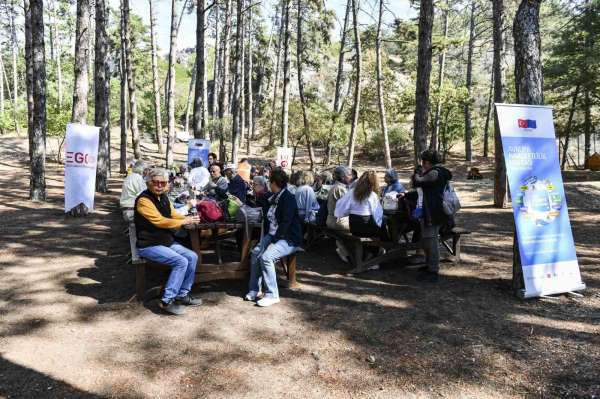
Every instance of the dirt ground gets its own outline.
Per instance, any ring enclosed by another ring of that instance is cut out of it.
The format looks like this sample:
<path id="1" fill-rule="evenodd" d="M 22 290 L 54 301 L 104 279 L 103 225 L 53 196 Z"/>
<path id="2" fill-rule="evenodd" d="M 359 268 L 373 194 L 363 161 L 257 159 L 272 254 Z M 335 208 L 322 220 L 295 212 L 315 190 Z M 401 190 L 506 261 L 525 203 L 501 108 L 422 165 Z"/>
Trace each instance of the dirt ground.
<path id="1" fill-rule="evenodd" d="M 331 241 L 322 241 L 299 259 L 300 290 L 282 290 L 282 303 L 264 310 L 242 300 L 247 281 L 225 281 L 194 288 L 207 305 L 189 310 L 183 318 L 162 315 L 153 301 L 143 304 L 128 301 L 134 293 L 134 269 L 127 264 L 128 244 L 117 203 L 121 181 L 116 173 L 110 183 L 111 193 L 97 196 L 96 213 L 82 219 L 64 218 L 62 167 L 48 163 L 48 203 L 38 204 L 27 201 L 28 188 L 26 139 L 0 136 L 0 398 L 399 398 L 600 397 L 600 174 L 570 172 L 565 176 L 569 207 L 583 280 L 588 286 L 583 298 L 559 296 L 555 299 L 518 300 L 510 292 L 512 229 L 511 211 L 491 208 L 490 161 L 475 160 L 487 178 L 478 182 L 465 181 L 466 167 L 450 163 L 457 176 L 456 186 L 463 203 L 458 224 L 474 232 L 464 241 L 462 264 L 442 263 L 442 278 L 438 284 L 418 283 L 415 272 L 395 262 L 356 278 L 344 275 L 348 267 L 336 258 Z M 155 273 L 149 277 L 159 281 L 163 276 Z"/>

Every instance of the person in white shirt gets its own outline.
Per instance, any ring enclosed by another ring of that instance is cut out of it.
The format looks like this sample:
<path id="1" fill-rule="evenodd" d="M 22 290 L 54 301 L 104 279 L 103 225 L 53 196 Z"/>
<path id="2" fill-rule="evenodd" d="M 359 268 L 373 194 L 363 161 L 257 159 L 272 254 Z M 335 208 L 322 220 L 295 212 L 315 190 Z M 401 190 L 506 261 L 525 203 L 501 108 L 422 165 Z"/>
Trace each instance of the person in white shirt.
<path id="1" fill-rule="evenodd" d="M 365 237 L 386 239 L 388 238 L 386 229 L 383 223 L 383 211 L 378 194 L 380 191 L 377 177 L 374 171 L 367 171 L 358 179 L 355 187 L 350 189 L 336 204 L 335 213 L 335 217 L 338 218 L 349 216 L 350 232 L 357 237 Z"/>
<path id="2" fill-rule="evenodd" d="M 122 189 L 120 200 L 120 205 L 122 209 L 124 218 L 127 222 L 133 220 L 133 210 L 135 201 L 138 195 L 147 189 L 147 186 L 144 178 L 150 166 L 144 161 L 138 160 L 132 165 L 132 172 L 124 179 Z"/>
<path id="3" fill-rule="evenodd" d="M 210 181 L 210 174 L 208 170 L 203 165 L 202 160 L 198 159 L 194 159 L 190 165 L 192 169 L 189 173 L 188 180 L 188 185 L 193 188 L 197 190 L 202 190 Z"/>

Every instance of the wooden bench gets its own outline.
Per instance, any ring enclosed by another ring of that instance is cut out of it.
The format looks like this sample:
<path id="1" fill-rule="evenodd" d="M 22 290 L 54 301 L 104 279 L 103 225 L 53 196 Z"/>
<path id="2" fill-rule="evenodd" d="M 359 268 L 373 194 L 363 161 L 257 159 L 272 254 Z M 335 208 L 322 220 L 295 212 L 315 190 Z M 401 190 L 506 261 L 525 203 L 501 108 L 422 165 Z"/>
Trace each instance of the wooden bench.
<path id="1" fill-rule="evenodd" d="M 440 241 L 443 247 L 449 252 L 451 256 L 450 260 L 455 263 L 460 262 L 461 258 L 461 237 L 464 235 L 468 235 L 472 233 L 467 230 L 462 228 L 454 227 L 450 232 L 442 235 L 440 235 Z"/>

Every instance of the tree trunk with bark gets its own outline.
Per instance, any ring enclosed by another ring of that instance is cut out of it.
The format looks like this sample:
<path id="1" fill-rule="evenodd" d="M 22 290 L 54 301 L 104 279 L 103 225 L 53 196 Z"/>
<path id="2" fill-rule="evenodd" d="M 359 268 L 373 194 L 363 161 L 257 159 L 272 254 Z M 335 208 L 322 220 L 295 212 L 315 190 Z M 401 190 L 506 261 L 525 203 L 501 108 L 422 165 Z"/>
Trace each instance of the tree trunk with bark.
<path id="1" fill-rule="evenodd" d="M 472 76 L 473 64 L 473 56 L 475 41 L 475 17 L 476 5 L 475 1 L 472 1 L 470 13 L 469 34 L 466 79 L 466 85 L 468 97 L 464 107 L 465 131 L 464 130 L 465 138 L 465 160 L 469 162 L 472 160 L 472 143 L 471 104 L 472 90 L 473 80 Z"/>
<path id="2" fill-rule="evenodd" d="M 158 79 L 158 63 L 157 56 L 156 33 L 156 21 L 153 6 L 154 0 L 148 0 L 150 16 L 151 49 L 152 65 L 152 77 L 154 101 L 154 109 L 155 135 L 158 146 L 158 152 L 163 155 L 164 151 L 164 144 L 162 138 L 162 123 L 160 93 Z"/>
<path id="3" fill-rule="evenodd" d="M 168 133 L 166 157 L 166 168 L 169 169 L 173 166 L 175 137 L 175 57 L 177 44 L 177 40 L 178 0 L 172 0 L 171 4 L 172 13 L 171 18 L 170 41 L 170 47 L 168 59 L 167 95 L 166 101 L 167 103 L 168 129 Z"/>
<path id="4" fill-rule="evenodd" d="M 541 105 L 544 103 L 543 88 L 543 74 L 541 60 L 541 42 L 539 26 L 539 11 L 541 0 L 523 0 L 518 8 L 513 25 L 513 31 L 515 62 L 515 83 L 517 104 Z M 513 274 L 512 285 L 515 292 L 525 289 L 517 235 L 515 227 L 513 246 Z"/>
<path id="5" fill-rule="evenodd" d="M 108 21 L 108 11 L 106 5 L 105 0 L 95 0 L 95 73 L 94 78 L 95 110 L 95 125 L 100 127 L 97 163 L 96 184 L 96 189 L 103 193 L 108 191 L 108 179 L 110 172 L 110 121 L 109 98 L 110 76 L 108 68 L 108 38 L 106 29 Z"/>
<path id="6" fill-rule="evenodd" d="M 246 74 L 245 74 L 247 81 L 247 102 L 248 100 L 247 109 L 247 130 L 246 153 L 249 157 L 251 154 L 251 139 L 254 139 L 254 107 L 255 103 L 253 97 L 253 40 L 252 35 L 253 31 L 252 20 L 253 15 L 252 12 L 252 7 L 250 4 L 248 11 L 247 36 L 246 67 L 247 65 Z"/>
<path id="7" fill-rule="evenodd" d="M 392 165 L 386 115 L 384 96 L 383 81 L 381 59 L 381 50 L 382 34 L 381 29 L 384 7 L 384 0 L 379 0 L 379 13 L 377 26 L 376 43 L 376 66 L 378 101 L 380 124 L 384 141 L 384 146 L 385 164 L 387 169 L 391 169 Z"/>
<path id="8" fill-rule="evenodd" d="M 493 41 L 494 45 L 493 62 L 494 88 L 494 103 L 504 103 L 506 96 L 505 75 L 504 71 L 505 57 L 505 40 L 504 36 L 505 20 L 505 13 L 504 0 L 492 0 L 493 16 Z M 504 208 L 507 200 L 507 181 L 506 168 L 503 151 L 500 132 L 499 123 L 496 110 L 494 112 L 494 158 L 495 162 L 494 173 L 494 207 L 499 208 Z"/>
<path id="9" fill-rule="evenodd" d="M 206 28 L 206 23 L 205 0 L 197 0 L 197 17 L 196 40 L 196 83 L 195 88 L 193 121 L 194 137 L 199 138 L 208 138 L 207 119 L 207 84 L 205 58 L 206 54 L 205 34 Z"/>
<path id="10" fill-rule="evenodd" d="M 229 115 L 229 99 L 230 53 L 230 39 L 232 24 L 232 0 L 225 0 L 225 22 L 223 27 L 222 44 L 223 42 L 222 61 L 222 79 L 219 100 L 219 159 L 223 161 L 226 160 L 226 147 L 224 141 L 224 130 L 225 128 L 223 119 L 225 115 Z"/>
<path id="11" fill-rule="evenodd" d="M 275 140 L 274 135 L 275 117 L 276 105 L 278 96 L 278 92 L 280 69 L 280 58 L 284 40 L 285 16 L 285 8 L 283 3 L 281 6 L 281 17 L 279 25 L 279 30 L 277 52 L 275 66 L 275 75 L 273 91 L 273 95 L 271 107 L 270 127 L 269 134 L 269 147 L 273 147 Z"/>
<path id="12" fill-rule="evenodd" d="M 44 201 L 46 197 L 45 166 L 46 126 L 46 76 L 45 63 L 44 26 L 43 17 L 44 13 L 42 0 L 25 0 L 26 27 L 30 30 L 25 34 L 30 36 L 29 57 L 31 73 L 31 93 L 34 100 L 31 120 L 32 124 L 29 130 L 30 158 L 30 199 L 36 201 Z"/>
<path id="13" fill-rule="evenodd" d="M 90 7 L 89 0 L 77 0 L 77 11 L 75 41 L 74 70 L 73 100 L 71 121 L 76 123 L 87 124 L 89 83 L 88 72 L 88 62 L 90 26 L 89 27 L 90 17 Z"/>
<path id="14" fill-rule="evenodd" d="M 565 129 L 565 139 L 563 147 L 562 159 L 561 164 L 561 170 L 564 170 L 567 162 L 568 154 L 568 150 L 571 132 L 571 129 L 573 121 L 576 108 L 577 100 L 579 93 L 580 89 L 580 85 L 577 85 L 573 94 L 571 106 L 568 119 L 567 125 Z"/>
<path id="15" fill-rule="evenodd" d="M 307 146 L 311 170 L 314 168 L 314 154 L 310 132 L 308 112 L 304 90 L 303 69 L 303 56 L 304 48 L 302 26 L 302 0 L 297 0 L 297 38 L 296 42 L 297 46 L 296 50 L 297 66 L 297 75 L 300 101 L 302 110 L 303 122 L 303 131 Z"/>
<path id="16" fill-rule="evenodd" d="M 130 13 L 129 0 L 123 0 L 125 51 L 125 61 L 127 81 L 129 105 L 129 120 L 131 132 L 133 149 L 135 159 L 141 159 L 142 156 L 140 144 L 140 139 L 138 123 L 136 94 L 135 79 L 135 69 L 133 63 L 130 22 L 129 13 Z"/>
<path id="17" fill-rule="evenodd" d="M 185 116 L 184 121 L 184 131 L 189 132 L 189 125 L 190 117 L 192 110 L 192 102 L 194 101 L 195 97 L 196 80 L 197 76 L 197 70 L 196 66 L 197 58 L 192 68 L 192 74 L 188 90 L 188 94 L 186 104 Z M 203 138 L 197 136 L 194 130 L 194 138 Z"/>
<path id="18" fill-rule="evenodd" d="M 360 33 L 358 27 L 358 7 L 357 0 L 352 0 L 352 8 L 355 55 L 355 71 L 356 73 L 355 78 L 354 95 L 353 114 L 350 134 L 348 146 L 348 167 L 352 167 L 354 155 L 354 149 L 360 111 L 361 90 L 362 59 Z"/>
<path id="19" fill-rule="evenodd" d="M 125 47 L 125 30 L 124 7 L 124 0 L 121 0 L 120 38 L 120 61 L 119 59 L 120 74 L 120 152 L 119 173 L 123 174 L 127 173 L 127 153 L 128 119 L 127 105 L 128 103 L 128 96 L 126 64 Z"/>
<path id="20" fill-rule="evenodd" d="M 215 26 L 215 45 L 214 49 L 213 72 L 213 89 L 212 93 L 211 114 L 212 119 L 213 123 L 213 129 L 210 131 L 214 130 L 214 120 L 216 119 L 218 111 L 218 99 L 220 75 L 221 53 L 222 47 L 220 43 L 219 30 L 220 27 L 219 22 L 219 15 L 220 7 L 217 0 L 214 3 L 215 12 L 214 10 Z"/>
<path id="21" fill-rule="evenodd" d="M 10 5 L 10 24 L 11 44 L 12 66 L 12 76 L 13 108 L 17 109 L 17 100 L 19 96 L 18 77 L 18 55 L 19 51 L 18 46 L 17 31 L 15 19 L 16 17 L 15 0 L 11 0 Z M 16 126 L 17 134 L 19 133 L 19 128 L 20 127 Z"/>
<path id="22" fill-rule="evenodd" d="M 592 103 L 589 89 L 586 88 L 584 95 L 584 166 L 587 170 L 588 166 L 588 161 L 591 155 L 592 122 L 591 114 L 592 110 Z"/>
<path id="23" fill-rule="evenodd" d="M 489 90 L 486 117 L 485 125 L 484 130 L 483 155 L 486 159 L 489 154 L 489 132 L 490 122 L 492 111 L 492 106 L 494 82 L 494 74 L 492 69 L 491 80 Z"/>
<path id="24" fill-rule="evenodd" d="M 446 48 L 448 35 L 449 5 L 446 0 L 444 12 L 443 35 L 444 40 L 443 44 L 443 48 L 439 56 L 438 84 L 437 87 L 438 97 L 441 93 L 445 77 L 446 56 L 447 52 Z M 434 117 L 432 133 L 431 134 L 430 148 L 436 150 L 438 146 L 441 118 L 442 108 L 442 100 L 440 96 L 437 101 Z"/>
<path id="25" fill-rule="evenodd" d="M 429 113 L 429 95 L 430 79 L 432 59 L 432 34 L 434 14 L 434 9 L 433 0 L 422 0 L 420 6 L 418 42 L 417 72 L 416 93 L 416 107 L 414 121 L 414 148 L 415 164 L 417 164 L 420 153 L 427 148 L 427 136 Z"/>
<path id="26" fill-rule="evenodd" d="M 289 102 L 290 80 L 290 35 L 291 37 L 290 28 L 290 0 L 284 0 L 284 32 L 283 51 L 284 55 L 283 66 L 283 84 L 282 107 L 282 119 L 281 142 L 282 147 L 288 147 L 289 114 Z"/>
<path id="27" fill-rule="evenodd" d="M 243 127 L 243 110 L 242 99 L 243 95 L 242 91 L 243 81 L 243 0 L 237 0 L 236 25 L 235 58 L 235 71 L 233 92 L 232 113 L 233 132 L 232 137 L 232 162 L 236 165 L 238 158 L 238 154 L 240 139 Z"/>

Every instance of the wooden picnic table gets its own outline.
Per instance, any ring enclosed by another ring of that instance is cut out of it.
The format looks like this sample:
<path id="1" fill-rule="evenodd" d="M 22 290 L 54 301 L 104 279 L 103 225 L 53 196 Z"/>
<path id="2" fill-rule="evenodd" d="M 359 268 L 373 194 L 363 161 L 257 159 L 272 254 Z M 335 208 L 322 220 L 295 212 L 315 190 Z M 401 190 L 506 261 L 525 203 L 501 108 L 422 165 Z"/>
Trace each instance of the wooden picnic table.
<path id="1" fill-rule="evenodd" d="M 244 223 L 232 222 L 215 222 L 213 223 L 202 223 L 184 226 L 189 233 L 191 240 L 192 248 L 198 256 L 198 260 L 196 272 L 195 282 L 203 282 L 224 279 L 231 279 L 246 278 L 249 273 L 249 258 L 253 242 L 252 237 L 246 230 Z M 240 232 L 243 238 L 238 243 L 240 248 L 239 259 L 235 261 L 222 262 L 222 253 L 223 249 L 221 245 L 225 239 L 233 237 L 239 238 Z M 215 254 L 217 259 L 217 263 L 208 263 L 204 262 L 206 254 Z"/>

